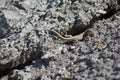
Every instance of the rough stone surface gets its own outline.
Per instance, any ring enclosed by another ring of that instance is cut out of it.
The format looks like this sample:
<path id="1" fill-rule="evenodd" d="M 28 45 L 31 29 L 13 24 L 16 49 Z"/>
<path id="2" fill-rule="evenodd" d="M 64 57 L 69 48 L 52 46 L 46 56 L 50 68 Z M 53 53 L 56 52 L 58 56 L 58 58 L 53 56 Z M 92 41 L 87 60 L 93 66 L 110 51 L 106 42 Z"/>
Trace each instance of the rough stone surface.
<path id="1" fill-rule="evenodd" d="M 119 80 L 120 78 L 120 0 L 1 0 L 0 5 L 0 80 L 87 80 Z M 64 34 L 68 31 L 68 34 L 75 35 L 87 29 L 89 29 L 94 33 L 94 37 L 87 37 L 82 40 L 75 43 L 65 43 L 61 40 L 57 39 L 55 36 L 48 33 L 49 29 L 55 30 Z"/>

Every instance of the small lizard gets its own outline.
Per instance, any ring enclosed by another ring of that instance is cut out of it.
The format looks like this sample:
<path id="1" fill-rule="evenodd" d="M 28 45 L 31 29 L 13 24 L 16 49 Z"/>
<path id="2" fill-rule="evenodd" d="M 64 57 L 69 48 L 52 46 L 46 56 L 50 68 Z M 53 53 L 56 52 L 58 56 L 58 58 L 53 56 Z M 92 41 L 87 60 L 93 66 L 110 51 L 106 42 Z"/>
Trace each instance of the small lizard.
<path id="1" fill-rule="evenodd" d="M 88 33 L 87 34 L 87 35 L 91 35 L 91 31 L 88 30 L 84 32 L 74 36 L 70 37 L 65 37 L 63 36 L 59 33 L 55 31 L 51 30 L 49 30 L 49 32 L 54 34 L 58 36 L 60 38 L 65 41 L 71 41 L 82 40 L 84 36 L 84 34 Z"/>

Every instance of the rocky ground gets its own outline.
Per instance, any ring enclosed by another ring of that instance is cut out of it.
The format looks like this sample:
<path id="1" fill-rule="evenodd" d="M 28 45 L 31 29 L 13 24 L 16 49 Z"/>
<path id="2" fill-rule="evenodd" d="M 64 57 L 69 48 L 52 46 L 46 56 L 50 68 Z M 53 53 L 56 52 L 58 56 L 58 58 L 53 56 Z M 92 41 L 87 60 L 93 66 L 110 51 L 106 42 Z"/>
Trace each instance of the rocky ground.
<path id="1" fill-rule="evenodd" d="M 1 0 L 0 3 L 0 80 L 120 80 L 120 0 Z M 54 30 L 58 32 L 63 35 L 72 35 L 74 36 L 86 31 L 86 30 L 90 30 L 92 32 L 92 36 L 85 36 L 82 40 L 70 42 L 66 42 L 59 38 L 55 35 L 48 32 L 50 30 Z"/>

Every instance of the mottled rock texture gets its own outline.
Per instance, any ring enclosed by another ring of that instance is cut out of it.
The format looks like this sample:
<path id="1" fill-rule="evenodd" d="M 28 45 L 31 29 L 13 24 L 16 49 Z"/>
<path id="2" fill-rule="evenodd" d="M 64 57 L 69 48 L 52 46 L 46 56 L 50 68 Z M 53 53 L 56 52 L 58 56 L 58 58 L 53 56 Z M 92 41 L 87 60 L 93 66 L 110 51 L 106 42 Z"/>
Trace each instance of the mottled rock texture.
<path id="1" fill-rule="evenodd" d="M 1 0 L 0 3 L 0 76 L 1 80 L 58 80 L 84 80 L 88 79 L 93 80 L 120 80 L 120 0 Z M 93 32 L 94 36 L 92 37 L 86 37 L 81 41 L 74 42 L 64 43 L 64 41 L 60 40 L 54 35 L 49 34 L 48 30 L 55 30 L 62 34 L 76 35 L 89 29 Z"/>

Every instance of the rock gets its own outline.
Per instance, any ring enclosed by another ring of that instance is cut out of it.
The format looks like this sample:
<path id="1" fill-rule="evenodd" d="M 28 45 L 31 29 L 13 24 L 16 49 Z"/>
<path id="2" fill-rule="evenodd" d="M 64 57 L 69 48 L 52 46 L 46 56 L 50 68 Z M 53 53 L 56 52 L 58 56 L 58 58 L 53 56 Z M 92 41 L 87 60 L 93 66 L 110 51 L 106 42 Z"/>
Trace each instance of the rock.
<path id="1" fill-rule="evenodd" d="M 4 38 L 7 34 L 9 31 L 9 25 L 6 20 L 4 15 L 0 10 L 0 38 Z"/>
<path id="2" fill-rule="evenodd" d="M 0 78 L 3 80 L 16 80 L 21 79 L 26 80 L 53 79 L 51 80 L 64 79 L 69 79 L 73 80 L 82 79 L 89 79 L 93 80 L 98 79 L 104 79 L 104 77 L 109 80 L 110 79 L 119 79 L 119 66 L 120 52 L 119 47 L 120 41 L 119 12 L 120 9 L 119 4 L 119 0 L 113 0 L 115 1 L 107 0 L 100 0 L 102 1 L 94 0 L 37 0 L 1 0 L 0 5 Z M 81 41 L 78 41 L 77 45 L 70 43 L 65 43 L 57 37 L 55 39 L 55 35 L 49 34 L 48 31 L 50 29 L 58 31 L 61 35 L 67 34 L 72 35 L 76 35 L 90 28 L 93 31 L 94 35 L 93 37 L 87 37 Z"/>

